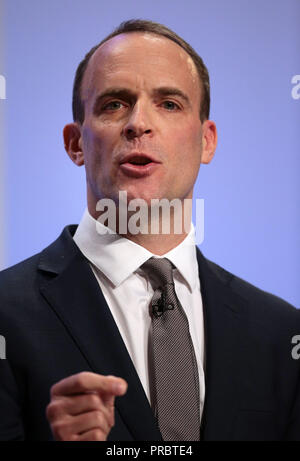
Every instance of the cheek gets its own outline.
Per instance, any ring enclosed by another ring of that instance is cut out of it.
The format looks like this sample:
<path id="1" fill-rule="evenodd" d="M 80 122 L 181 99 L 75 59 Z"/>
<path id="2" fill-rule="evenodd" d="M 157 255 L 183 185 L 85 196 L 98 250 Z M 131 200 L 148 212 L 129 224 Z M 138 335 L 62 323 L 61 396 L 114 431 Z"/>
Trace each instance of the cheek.
<path id="1" fill-rule="evenodd" d="M 104 158 L 107 158 L 107 154 L 110 150 L 110 146 L 112 143 L 112 136 L 109 130 L 104 128 L 100 129 L 96 127 L 90 126 L 85 126 L 82 131 L 83 141 L 83 151 L 85 159 L 89 164 L 95 165 L 101 161 L 102 162 Z"/>
<path id="2" fill-rule="evenodd" d="M 182 162 L 188 162 L 187 165 L 192 165 L 195 167 L 200 164 L 202 148 L 202 136 L 201 129 L 198 125 L 192 124 L 187 124 L 186 126 L 181 128 L 178 132 L 178 136 L 174 140 L 175 144 L 179 150 L 179 157 Z"/>

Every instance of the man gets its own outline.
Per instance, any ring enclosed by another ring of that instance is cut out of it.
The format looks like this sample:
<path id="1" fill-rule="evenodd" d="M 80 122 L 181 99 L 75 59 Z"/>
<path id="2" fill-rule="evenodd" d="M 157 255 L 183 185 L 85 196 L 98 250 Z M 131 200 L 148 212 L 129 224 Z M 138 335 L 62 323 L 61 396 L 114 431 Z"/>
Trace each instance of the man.
<path id="1" fill-rule="evenodd" d="M 99 222 L 103 216 L 102 200 L 110 199 L 119 211 L 123 204 L 119 192 L 126 192 L 125 206 L 137 199 L 146 203 L 147 231 L 155 219 L 149 213 L 153 199 L 179 200 L 190 221 L 189 202 L 201 163 L 209 163 L 213 157 L 217 141 L 216 125 L 209 118 L 209 82 L 207 70 L 201 59 L 187 43 L 163 25 L 137 20 L 124 23 L 102 42 L 91 50 L 78 68 L 74 83 L 73 104 L 74 122 L 63 128 L 66 152 L 77 166 L 86 166 L 87 209 L 79 226 L 68 226 L 54 243 L 39 254 L 1 273 L 1 333 L 7 342 L 7 359 L 1 361 L 0 416 L 0 438 L 6 440 L 268 440 L 300 440 L 300 363 L 291 356 L 292 338 L 300 332 L 299 311 L 280 299 L 256 288 L 207 260 L 195 246 L 193 225 L 175 233 L 174 228 L 183 215 L 172 210 L 170 233 L 133 232 L 128 225 L 133 211 L 128 210 L 126 231 L 121 233 L 121 217 L 117 212 L 116 231 L 103 235 L 103 229 L 112 230 L 108 222 Z"/>

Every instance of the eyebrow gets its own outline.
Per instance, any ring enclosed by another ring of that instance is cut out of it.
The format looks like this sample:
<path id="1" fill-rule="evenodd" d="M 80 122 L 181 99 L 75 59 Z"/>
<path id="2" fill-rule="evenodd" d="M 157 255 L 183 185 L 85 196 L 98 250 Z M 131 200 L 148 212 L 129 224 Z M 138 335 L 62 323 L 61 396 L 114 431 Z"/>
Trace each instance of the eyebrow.
<path id="1" fill-rule="evenodd" d="M 136 93 L 131 90 L 127 88 L 119 87 L 113 87 L 109 88 L 97 96 L 94 105 L 94 110 L 98 110 L 97 109 L 103 100 L 109 97 L 113 97 L 123 99 L 133 99 L 136 97 Z M 186 104 L 191 105 L 190 100 L 186 94 L 178 88 L 174 87 L 158 87 L 153 90 L 151 94 L 155 97 L 159 97 L 176 96 L 181 98 Z"/>
<path id="2" fill-rule="evenodd" d="M 164 97 L 171 96 L 178 96 L 188 104 L 190 105 L 190 101 L 188 97 L 184 92 L 179 89 L 175 87 L 159 87 L 153 91 L 154 96 L 166 96 Z"/>

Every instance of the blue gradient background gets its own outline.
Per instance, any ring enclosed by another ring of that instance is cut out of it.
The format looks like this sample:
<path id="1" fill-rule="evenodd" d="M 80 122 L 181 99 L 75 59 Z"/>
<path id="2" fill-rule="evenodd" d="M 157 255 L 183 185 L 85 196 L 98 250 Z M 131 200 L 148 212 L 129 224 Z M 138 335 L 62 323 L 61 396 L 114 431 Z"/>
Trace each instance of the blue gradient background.
<path id="1" fill-rule="evenodd" d="M 6 231 L 4 268 L 39 251 L 57 237 L 66 224 L 79 222 L 86 204 L 84 170 L 72 164 L 64 150 L 62 138 L 62 127 L 71 120 L 71 96 L 74 73 L 85 53 L 123 20 L 140 17 L 161 22 L 172 28 L 190 43 L 203 58 L 210 72 L 212 104 L 211 117 L 217 123 L 219 139 L 216 155 L 211 165 L 202 165 L 195 190 L 195 197 L 205 198 L 205 239 L 200 248 L 206 256 L 232 272 L 263 289 L 274 293 L 296 305 L 300 305 L 299 273 L 300 269 L 299 196 L 299 174 L 300 158 L 299 123 L 300 101 L 291 98 L 291 78 L 300 72 L 300 4 L 299 0 L 211 0 L 207 2 L 192 0 L 147 1 L 45 0 L 3 0 L 2 13 L 4 26 L 5 75 L 7 83 L 5 122 L 6 147 L 4 154 L 5 214 L 1 221 Z"/>

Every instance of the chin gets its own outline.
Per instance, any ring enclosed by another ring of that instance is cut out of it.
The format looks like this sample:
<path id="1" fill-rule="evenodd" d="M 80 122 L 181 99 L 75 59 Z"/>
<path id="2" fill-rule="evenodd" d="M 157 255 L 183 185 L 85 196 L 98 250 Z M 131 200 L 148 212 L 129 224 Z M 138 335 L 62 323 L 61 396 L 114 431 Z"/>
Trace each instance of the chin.
<path id="1" fill-rule="evenodd" d="M 156 192 L 145 187 L 143 188 L 139 187 L 139 188 L 135 187 L 135 188 L 130 187 L 128 188 L 120 189 L 119 194 L 121 190 L 124 194 L 126 191 L 127 203 L 135 199 L 141 199 L 145 201 L 147 205 L 151 205 L 151 200 L 154 198 L 160 198 L 160 194 Z"/>

